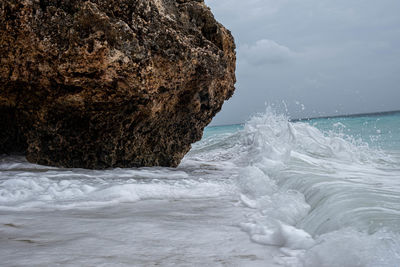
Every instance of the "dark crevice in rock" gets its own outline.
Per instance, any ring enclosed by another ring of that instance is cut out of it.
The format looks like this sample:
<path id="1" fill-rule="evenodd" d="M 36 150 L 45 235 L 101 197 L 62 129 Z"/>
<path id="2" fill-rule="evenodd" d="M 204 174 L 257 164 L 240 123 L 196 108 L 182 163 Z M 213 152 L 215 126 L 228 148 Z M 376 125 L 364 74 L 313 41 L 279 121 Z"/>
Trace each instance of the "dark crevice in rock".
<path id="1" fill-rule="evenodd" d="M 26 139 L 24 135 L 20 130 L 18 123 L 18 118 L 17 111 L 15 107 L 0 107 L 0 154 L 23 153 L 26 151 L 27 145 Z"/>

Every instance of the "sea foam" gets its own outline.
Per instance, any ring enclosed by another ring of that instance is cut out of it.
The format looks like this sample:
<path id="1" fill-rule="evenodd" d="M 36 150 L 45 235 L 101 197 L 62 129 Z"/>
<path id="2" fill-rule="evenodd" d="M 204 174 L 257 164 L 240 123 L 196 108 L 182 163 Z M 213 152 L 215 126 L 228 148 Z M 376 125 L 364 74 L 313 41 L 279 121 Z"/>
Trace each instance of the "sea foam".
<path id="1" fill-rule="evenodd" d="M 236 180 L 242 194 L 240 198 L 243 204 L 255 210 L 241 226 L 244 231 L 248 232 L 252 240 L 258 243 L 280 247 L 287 257 L 280 257 L 277 261 L 285 265 L 296 266 L 396 266 L 400 263 L 399 248 L 400 194 L 399 180 L 400 172 L 395 170 L 397 162 L 380 151 L 370 149 L 369 145 L 342 133 L 333 131 L 324 133 L 307 123 L 292 123 L 284 116 L 275 114 L 270 109 L 264 114 L 254 117 L 245 125 L 241 135 L 241 145 L 248 147 L 238 160 L 248 166 L 242 169 Z"/>

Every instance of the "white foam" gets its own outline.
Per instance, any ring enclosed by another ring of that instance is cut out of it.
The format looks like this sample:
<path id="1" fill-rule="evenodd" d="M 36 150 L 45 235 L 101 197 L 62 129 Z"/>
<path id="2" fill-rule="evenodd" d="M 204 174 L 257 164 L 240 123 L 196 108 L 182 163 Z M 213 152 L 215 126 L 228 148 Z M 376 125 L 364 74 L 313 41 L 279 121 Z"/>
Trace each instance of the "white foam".
<path id="1" fill-rule="evenodd" d="M 58 175 L 52 172 L 44 175 L 45 177 L 35 177 L 31 174 L 23 172 L 18 174 L 16 178 L 0 180 L 0 209 L 15 210 L 37 208 L 43 208 L 50 209 L 52 208 L 63 209 L 89 207 L 101 205 L 108 205 L 123 202 L 132 202 L 149 199 L 169 199 L 192 198 L 207 198 L 231 195 L 234 190 L 231 185 L 219 182 L 206 182 L 187 179 L 181 179 L 188 176 L 177 170 L 176 179 L 171 180 L 172 174 L 167 173 L 156 175 L 159 171 L 155 173 L 133 171 L 128 171 L 130 179 L 114 179 L 100 178 L 96 177 L 88 178 L 89 174 L 84 176 L 76 172 L 75 175 L 62 173 Z M 142 181 L 143 177 L 152 177 L 153 179 Z M 68 175 L 73 179 L 65 179 Z M 96 170 L 93 174 L 97 174 Z"/>
<path id="2" fill-rule="evenodd" d="M 395 166 L 399 163 L 380 151 L 370 149 L 368 145 L 343 134 L 342 129 L 347 127 L 339 123 L 332 126 L 340 131 L 324 133 L 306 123 L 291 123 L 283 116 L 268 112 L 253 118 L 246 124 L 242 133 L 242 146 L 248 149 L 237 162 L 245 162 L 248 166 L 243 168 L 236 180 L 241 192 L 240 199 L 243 204 L 254 209 L 254 212 L 248 215 L 247 221 L 241 224 L 242 229 L 248 233 L 253 241 L 267 245 L 279 246 L 287 256 L 277 261 L 289 266 L 396 266 L 400 263 L 398 242 L 393 240 L 398 237 L 400 214 L 399 201 L 400 187 L 397 179 L 400 175 Z M 381 234 L 371 234 L 384 227 L 390 229 L 385 237 L 393 241 L 388 243 L 382 242 Z M 354 230 L 343 230 L 352 225 Z M 340 240 L 349 244 L 340 246 Z M 365 242 L 367 247 L 360 249 Z M 381 249 L 373 249 L 377 245 Z M 338 253 L 330 253 L 333 249 Z M 385 253 L 388 249 L 392 254 Z"/>
<path id="3" fill-rule="evenodd" d="M 383 231 L 370 235 L 360 232 L 350 228 L 345 228 L 340 230 L 332 232 L 319 236 L 316 240 L 316 245 L 306 251 L 299 257 L 301 266 L 308 267 L 352 267 L 356 266 L 369 267 L 394 267 L 399 265 L 400 261 L 400 239 L 398 235 L 391 233 L 387 233 Z"/>

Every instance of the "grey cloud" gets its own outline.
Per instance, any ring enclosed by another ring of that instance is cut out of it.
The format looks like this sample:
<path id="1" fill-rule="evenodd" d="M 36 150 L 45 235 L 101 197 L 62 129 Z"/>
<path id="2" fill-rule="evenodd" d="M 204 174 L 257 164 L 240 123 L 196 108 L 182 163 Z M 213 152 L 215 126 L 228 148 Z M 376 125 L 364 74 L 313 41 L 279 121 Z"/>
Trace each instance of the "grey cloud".
<path id="1" fill-rule="evenodd" d="M 251 45 L 246 45 L 248 44 L 243 45 L 238 49 L 239 59 L 246 62 L 250 64 L 257 65 L 272 64 L 281 63 L 289 60 L 296 55 L 288 47 L 279 44 L 272 40 L 262 39 L 257 41 Z"/>
<path id="2" fill-rule="evenodd" d="M 226 124 L 245 121 L 252 114 L 265 111 L 265 102 L 279 106 L 284 100 L 292 117 L 317 116 L 321 115 L 369 112 L 400 109 L 400 17 L 397 12 L 400 8 L 400 1 L 395 0 L 258 0 L 206 0 L 218 20 L 231 30 L 237 44 L 237 89 L 232 99 L 228 101 L 214 120 L 212 124 Z M 305 109 L 299 108 L 304 103 Z"/>

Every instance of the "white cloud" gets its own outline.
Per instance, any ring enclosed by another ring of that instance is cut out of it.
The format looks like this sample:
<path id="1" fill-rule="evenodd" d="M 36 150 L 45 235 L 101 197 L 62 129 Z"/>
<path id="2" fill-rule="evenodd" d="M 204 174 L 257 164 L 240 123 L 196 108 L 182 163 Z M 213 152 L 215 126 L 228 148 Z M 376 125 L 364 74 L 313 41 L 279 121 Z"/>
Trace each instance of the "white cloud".
<path id="1" fill-rule="evenodd" d="M 285 62 L 289 60 L 296 55 L 296 54 L 287 47 L 279 44 L 272 40 L 264 39 L 260 39 L 255 44 L 251 45 L 246 44 L 242 46 L 238 49 L 238 57 L 240 61 L 245 61 L 251 65 L 255 65 L 276 64 Z"/>

